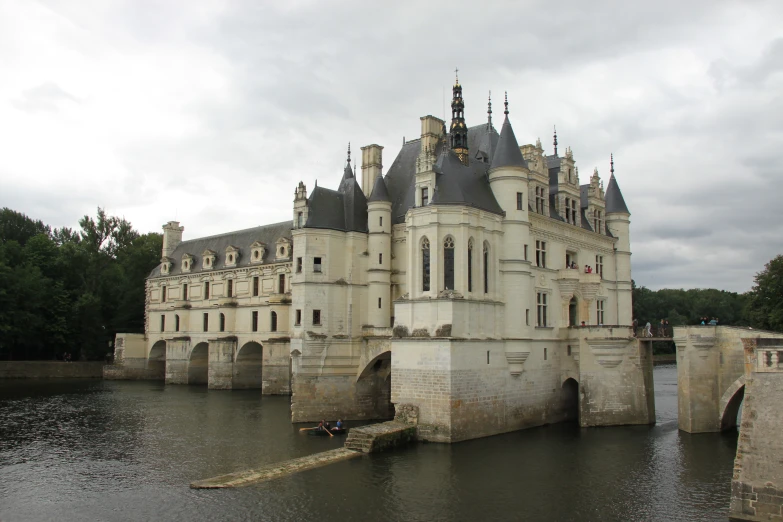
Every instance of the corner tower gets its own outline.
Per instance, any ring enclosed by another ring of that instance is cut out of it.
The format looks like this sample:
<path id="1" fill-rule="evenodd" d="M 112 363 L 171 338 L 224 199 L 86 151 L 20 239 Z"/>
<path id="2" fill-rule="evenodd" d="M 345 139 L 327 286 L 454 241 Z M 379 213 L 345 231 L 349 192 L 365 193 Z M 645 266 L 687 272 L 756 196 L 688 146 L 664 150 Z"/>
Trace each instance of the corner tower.
<path id="1" fill-rule="evenodd" d="M 624 325 L 632 323 L 632 300 L 630 230 L 630 212 L 626 204 L 614 174 L 614 164 L 612 155 L 610 166 L 611 176 L 605 192 L 606 225 L 612 235 L 617 238 L 614 254 L 615 260 L 617 288 L 617 324 Z"/>
<path id="2" fill-rule="evenodd" d="M 457 76 L 453 88 L 453 97 L 451 105 L 452 109 L 452 121 L 450 131 L 450 145 L 459 158 L 462 164 L 467 165 L 469 161 L 468 148 L 468 129 L 465 123 L 464 112 L 464 101 L 462 95 L 462 89 Z"/>

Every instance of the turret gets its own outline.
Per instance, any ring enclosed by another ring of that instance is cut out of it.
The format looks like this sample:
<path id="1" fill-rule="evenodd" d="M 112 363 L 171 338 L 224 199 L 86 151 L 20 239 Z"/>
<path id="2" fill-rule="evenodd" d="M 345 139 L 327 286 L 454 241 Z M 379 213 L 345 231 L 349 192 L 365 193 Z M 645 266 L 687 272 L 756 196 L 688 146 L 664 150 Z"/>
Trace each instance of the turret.
<path id="1" fill-rule="evenodd" d="M 491 187 L 496 198 L 500 205 L 506 212 L 506 218 L 517 221 L 528 221 L 527 191 L 528 187 L 528 166 L 522 154 L 508 117 L 508 101 L 506 96 L 504 113 L 505 117 L 498 142 L 497 148 L 494 152 L 492 162 L 488 173 Z"/>
<path id="2" fill-rule="evenodd" d="M 375 181 L 373 189 L 368 202 L 368 228 L 369 232 L 368 245 L 369 258 L 368 269 L 368 314 L 367 319 L 370 325 L 381 327 L 389 327 L 391 315 L 391 230 L 392 226 L 391 217 L 392 202 L 382 176 L 378 176 Z"/>
<path id="3" fill-rule="evenodd" d="M 177 246 L 181 243 L 184 227 L 179 225 L 179 221 L 170 221 L 163 225 L 163 239 L 162 258 L 170 258 Z"/>
<path id="4" fill-rule="evenodd" d="M 632 324 L 632 302 L 630 232 L 630 212 L 625 202 L 614 174 L 614 164 L 612 155 L 610 172 L 611 176 L 605 192 L 606 226 L 616 239 L 614 256 L 617 286 L 617 324 Z"/>

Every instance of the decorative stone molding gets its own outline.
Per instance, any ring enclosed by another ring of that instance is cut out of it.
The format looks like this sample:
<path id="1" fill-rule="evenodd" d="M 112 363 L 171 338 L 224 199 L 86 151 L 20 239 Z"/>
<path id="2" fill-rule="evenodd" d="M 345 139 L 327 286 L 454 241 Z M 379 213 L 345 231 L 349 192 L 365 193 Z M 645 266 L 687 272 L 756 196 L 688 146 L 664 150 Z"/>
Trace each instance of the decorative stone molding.
<path id="1" fill-rule="evenodd" d="M 437 296 L 438 298 L 459 299 L 464 299 L 464 296 L 460 293 L 453 290 L 444 290 L 439 292 Z"/>
<path id="2" fill-rule="evenodd" d="M 521 374 L 523 370 L 523 365 L 531 353 L 528 351 L 521 351 L 519 352 L 506 352 L 505 354 L 511 375 L 513 376 L 517 376 Z"/>
<path id="3" fill-rule="evenodd" d="M 191 253 L 186 253 L 182 255 L 181 268 L 182 273 L 188 273 L 192 270 L 195 263 L 195 258 Z"/>
<path id="4" fill-rule="evenodd" d="M 689 344 L 696 350 L 699 357 L 705 359 L 709 354 L 709 350 L 715 346 L 716 340 L 716 336 L 702 336 L 693 334 L 689 336 Z"/>
<path id="5" fill-rule="evenodd" d="M 174 259 L 169 257 L 161 257 L 161 275 L 168 275 L 173 267 Z"/>
<path id="6" fill-rule="evenodd" d="M 212 269 L 215 267 L 215 263 L 217 254 L 215 250 L 207 249 L 202 253 L 202 259 L 203 269 Z"/>
<path id="7" fill-rule="evenodd" d="M 230 244 L 226 249 L 226 256 L 223 264 L 227 267 L 232 267 L 236 266 L 238 261 L 239 255 L 239 248 Z"/>
<path id="8" fill-rule="evenodd" d="M 586 340 L 597 362 L 602 366 L 609 369 L 614 368 L 620 365 L 625 357 L 625 353 L 630 341 L 626 338 L 618 339 L 588 339 Z"/>
<path id="9" fill-rule="evenodd" d="M 266 244 L 262 242 L 257 240 L 251 244 L 251 263 L 256 264 L 262 263 L 266 253 Z"/>

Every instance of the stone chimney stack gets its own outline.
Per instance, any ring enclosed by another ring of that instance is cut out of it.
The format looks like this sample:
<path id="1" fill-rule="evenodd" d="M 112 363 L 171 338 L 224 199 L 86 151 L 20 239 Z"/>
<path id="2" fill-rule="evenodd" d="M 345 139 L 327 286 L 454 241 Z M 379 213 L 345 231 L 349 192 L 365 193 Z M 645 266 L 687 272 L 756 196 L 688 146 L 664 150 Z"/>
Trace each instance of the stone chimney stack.
<path id="1" fill-rule="evenodd" d="M 168 223 L 163 225 L 163 238 L 162 257 L 171 257 L 171 256 L 176 248 L 181 242 L 184 229 L 178 221 L 169 221 Z"/>
<path id="2" fill-rule="evenodd" d="M 383 147 L 376 144 L 372 144 L 361 148 L 362 154 L 362 189 L 366 197 L 369 198 L 373 189 L 377 177 L 382 175 L 382 153 Z"/>
<path id="3" fill-rule="evenodd" d="M 295 191 L 295 196 L 293 209 L 294 213 L 293 226 L 294 229 L 298 229 L 303 228 L 307 221 L 308 215 L 307 189 L 305 184 L 301 181 L 300 181 Z"/>
<path id="4" fill-rule="evenodd" d="M 442 120 L 431 115 L 428 115 L 420 118 L 421 122 L 421 153 L 424 153 L 425 150 L 429 148 L 433 153 L 436 146 L 441 139 L 445 122 Z"/>

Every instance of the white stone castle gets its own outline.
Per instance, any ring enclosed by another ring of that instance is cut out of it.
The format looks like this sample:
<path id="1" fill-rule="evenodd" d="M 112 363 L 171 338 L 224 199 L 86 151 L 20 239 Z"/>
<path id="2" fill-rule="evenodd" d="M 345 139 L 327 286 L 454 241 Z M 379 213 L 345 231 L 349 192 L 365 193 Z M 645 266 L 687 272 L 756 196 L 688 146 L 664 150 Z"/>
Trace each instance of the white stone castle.
<path id="1" fill-rule="evenodd" d="M 582 185 L 572 151 L 559 155 L 555 136 L 553 155 L 546 155 L 540 143 L 519 146 L 509 119 L 507 99 L 500 134 L 493 128 L 491 103 L 486 123 L 466 126 L 461 84 L 454 84 L 450 127 L 434 116 L 421 117 L 421 138 L 405 142 L 384 176 L 381 145 L 362 146 L 361 175 L 350 166 L 350 148 L 342 179 L 336 190 L 316 186 L 309 195 L 303 182 L 294 190 L 293 220 L 184 242 L 179 222 L 165 224 L 162 261 L 147 280 L 146 334 L 118 336 L 117 356 L 127 378 L 165 378 L 167 383 L 206 383 L 213 389 L 259 388 L 269 394 L 292 394 L 292 421 L 387 418 L 394 415 L 394 406 L 409 405 L 417 412 L 420 438 L 451 442 L 579 417 L 582 426 L 654 422 L 650 356 L 631 334 L 631 260 L 628 210 L 612 170 L 606 191 L 597 171 Z"/>

